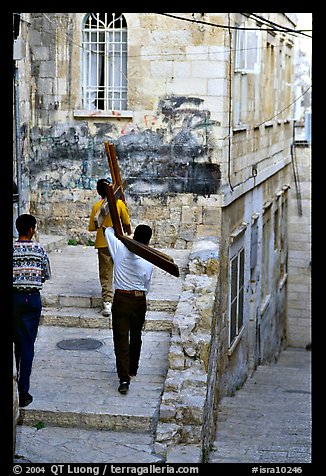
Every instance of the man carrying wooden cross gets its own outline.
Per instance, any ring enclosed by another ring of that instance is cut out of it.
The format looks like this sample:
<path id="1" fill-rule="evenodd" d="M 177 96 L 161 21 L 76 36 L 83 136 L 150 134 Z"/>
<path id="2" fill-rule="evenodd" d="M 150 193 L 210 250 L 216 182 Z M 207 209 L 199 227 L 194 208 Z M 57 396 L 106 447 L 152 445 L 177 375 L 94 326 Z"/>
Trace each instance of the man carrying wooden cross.
<path id="1" fill-rule="evenodd" d="M 124 235 L 117 207 L 117 200 L 121 198 L 125 202 L 124 192 L 125 182 L 121 180 L 120 173 L 116 158 L 114 145 L 104 141 L 105 146 L 112 178 L 112 184 L 106 184 L 106 194 L 108 206 L 113 225 L 115 236 L 124 243 L 128 250 L 132 252 L 169 273 L 177 277 L 179 276 L 179 269 L 171 257 L 147 245 L 138 242 Z"/>
<path id="2" fill-rule="evenodd" d="M 136 375 L 138 370 L 142 341 L 141 336 L 146 314 L 146 296 L 149 292 L 153 269 L 153 265 L 139 256 L 131 252 L 127 248 L 116 236 L 113 227 L 105 228 L 105 236 L 114 264 L 114 294 L 112 308 L 112 323 L 114 347 L 117 372 L 120 383 L 118 390 L 121 394 L 125 394 L 129 391 L 130 378 Z M 133 240 L 148 246 L 153 230 L 147 225 L 140 224 L 135 228 Z"/>
<path id="3" fill-rule="evenodd" d="M 107 227 L 112 226 L 112 221 L 109 212 L 106 196 L 106 192 L 105 183 L 112 183 L 112 179 L 99 179 L 97 182 L 97 191 L 101 198 L 93 205 L 89 221 L 88 231 L 96 231 L 95 245 L 94 245 L 98 253 L 98 264 L 99 278 L 101 286 L 102 302 L 103 307 L 102 312 L 103 316 L 109 316 L 111 312 L 111 307 L 113 296 L 112 286 L 113 276 L 113 262 L 104 236 L 103 227 Z M 131 230 L 130 219 L 126 205 L 121 199 L 117 199 L 117 206 L 118 214 L 120 218 L 125 232 L 129 235 L 131 234 Z"/>
<path id="4" fill-rule="evenodd" d="M 114 294 L 112 308 L 112 327 L 117 371 L 120 382 L 118 390 L 121 394 L 125 394 L 129 391 L 130 378 L 137 375 L 142 344 L 141 333 L 145 321 L 146 309 L 146 296 L 149 292 L 153 269 L 153 264 L 175 276 L 179 276 L 179 271 L 172 258 L 148 246 L 152 235 L 151 227 L 142 224 L 137 226 L 132 239 L 124 235 L 117 207 L 117 199 L 121 197 L 124 201 L 123 186 L 113 144 L 105 143 L 113 184 L 105 184 L 107 201 L 113 226 L 105 229 L 105 236 L 110 254 L 114 263 Z"/>

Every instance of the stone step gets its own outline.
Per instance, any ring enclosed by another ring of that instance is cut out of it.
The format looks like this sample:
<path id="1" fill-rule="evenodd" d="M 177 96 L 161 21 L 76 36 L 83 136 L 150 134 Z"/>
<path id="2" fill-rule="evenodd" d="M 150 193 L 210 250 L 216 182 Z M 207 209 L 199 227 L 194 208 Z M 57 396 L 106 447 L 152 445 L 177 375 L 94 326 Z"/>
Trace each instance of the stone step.
<path id="1" fill-rule="evenodd" d="M 100 309 L 102 304 L 102 299 L 98 296 L 91 296 L 86 294 L 80 293 L 71 294 L 67 293 L 56 293 L 42 292 L 42 301 L 43 307 L 48 307 L 61 308 L 65 307 L 72 308 L 70 307 L 79 308 L 96 308 Z M 172 297 L 169 299 L 160 299 L 158 295 L 150 294 L 147 299 L 147 306 L 148 310 L 164 311 L 169 312 L 174 312 L 176 308 L 178 301 L 177 297 Z"/>
<path id="2" fill-rule="evenodd" d="M 127 430 L 132 431 L 145 432 L 154 431 L 154 419 L 157 408 L 135 408 L 132 414 L 128 409 L 124 414 L 121 410 L 118 412 L 109 408 L 110 404 L 100 412 L 97 407 L 95 411 L 90 411 L 86 408 L 82 411 L 68 411 L 65 404 L 61 409 L 58 405 L 55 410 L 51 410 L 39 408 L 31 409 L 32 408 L 22 410 L 18 424 L 22 423 L 26 426 L 36 426 L 41 423 L 47 426 L 54 426 L 68 428 L 95 429 L 100 430 L 123 431 Z"/>
<path id="3" fill-rule="evenodd" d="M 101 308 L 73 307 L 43 307 L 41 319 L 41 324 L 43 325 L 90 328 L 112 328 L 111 317 L 112 316 L 106 317 L 102 315 Z M 163 311 L 147 310 L 144 330 L 161 331 L 171 331 L 172 325 L 173 313 L 162 310 Z"/>
<path id="4" fill-rule="evenodd" d="M 64 246 L 60 249 L 54 249 L 49 255 L 51 265 L 52 273 L 51 279 L 44 283 L 42 291 L 42 302 L 45 307 L 61 307 L 65 306 L 70 307 L 100 307 L 102 303 L 100 286 L 98 273 L 97 252 L 93 247 L 79 246 Z M 183 279 L 187 269 L 189 250 L 162 250 L 174 258 L 180 269 L 180 278 L 175 277 L 154 266 L 150 292 L 147 294 L 148 308 L 152 310 L 159 310 L 174 311 L 176 307 L 181 291 Z"/>
<path id="5" fill-rule="evenodd" d="M 19 424 L 30 426 L 40 424 L 50 426 L 123 431 L 152 432 L 155 428 L 168 362 L 167 358 L 170 340 L 170 332 L 144 330 L 139 370 L 137 376 L 132 378 L 128 395 L 119 395 L 118 388 L 119 382 L 116 372 L 112 333 L 111 329 L 96 329 L 41 325 L 39 330 L 35 346 L 35 353 L 30 390 L 34 400 L 28 407 L 20 409 Z M 81 342 L 81 339 L 88 339 L 98 345 L 98 348 L 89 350 L 65 350 L 57 345 L 68 341 Z"/>
<path id="6" fill-rule="evenodd" d="M 26 463 L 71 463 L 71 462 L 88 464 L 92 462 L 97 464 L 111 462 L 127 464 L 152 463 L 158 463 L 163 462 L 161 458 L 153 453 L 151 432 L 140 432 L 88 429 L 47 426 L 36 429 L 30 426 L 20 425 L 17 429 L 16 455 L 25 455 Z M 22 464 L 21 459 L 17 458 L 13 463 Z"/>

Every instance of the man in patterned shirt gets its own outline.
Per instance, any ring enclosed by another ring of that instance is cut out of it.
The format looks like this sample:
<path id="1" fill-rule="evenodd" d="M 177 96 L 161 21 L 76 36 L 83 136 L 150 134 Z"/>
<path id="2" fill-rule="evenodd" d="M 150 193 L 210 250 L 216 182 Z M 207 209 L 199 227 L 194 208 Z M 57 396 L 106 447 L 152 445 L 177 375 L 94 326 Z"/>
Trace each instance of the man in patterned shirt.
<path id="1" fill-rule="evenodd" d="M 16 220 L 16 227 L 19 235 L 18 240 L 14 242 L 13 250 L 13 336 L 15 347 L 15 356 L 18 378 L 19 406 L 24 407 L 32 403 L 33 397 L 29 394 L 30 380 L 34 355 L 34 344 L 36 339 L 41 313 L 42 305 L 41 300 L 40 291 L 44 282 L 51 277 L 51 272 L 50 263 L 46 252 L 40 244 L 31 240 L 35 232 L 36 220 L 34 216 L 29 214 L 22 214 Z"/>

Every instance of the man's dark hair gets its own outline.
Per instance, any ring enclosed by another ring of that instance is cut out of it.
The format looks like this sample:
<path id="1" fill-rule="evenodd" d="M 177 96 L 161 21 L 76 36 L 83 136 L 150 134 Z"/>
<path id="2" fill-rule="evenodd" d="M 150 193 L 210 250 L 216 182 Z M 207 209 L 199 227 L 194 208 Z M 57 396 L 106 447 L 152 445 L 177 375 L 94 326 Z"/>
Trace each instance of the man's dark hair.
<path id="1" fill-rule="evenodd" d="M 140 224 L 135 229 L 133 239 L 143 244 L 148 244 L 152 236 L 152 229 L 148 225 Z"/>
<path id="2" fill-rule="evenodd" d="M 99 179 L 97 182 L 97 190 L 98 194 L 102 197 L 103 200 L 106 196 L 106 189 L 105 184 L 109 184 L 112 183 L 111 179 Z"/>
<path id="3" fill-rule="evenodd" d="M 23 214 L 17 217 L 16 222 L 15 222 L 17 230 L 20 236 L 25 235 L 27 234 L 30 229 L 31 228 L 35 229 L 36 225 L 36 219 L 33 215 L 29 214 Z"/>

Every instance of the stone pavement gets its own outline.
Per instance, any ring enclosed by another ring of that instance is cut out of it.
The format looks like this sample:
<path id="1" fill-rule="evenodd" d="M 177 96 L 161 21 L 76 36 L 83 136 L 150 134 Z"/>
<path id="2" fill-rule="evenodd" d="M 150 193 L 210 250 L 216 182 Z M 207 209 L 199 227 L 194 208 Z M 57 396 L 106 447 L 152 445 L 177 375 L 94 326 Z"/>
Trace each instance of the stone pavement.
<path id="1" fill-rule="evenodd" d="M 35 463 L 71 463 L 96 462 L 152 463 L 162 461 L 160 455 L 153 454 L 153 432 L 155 427 L 168 364 L 167 358 L 173 314 L 178 301 L 188 260 L 189 250 L 162 250 L 173 257 L 179 267 L 181 276 L 177 278 L 155 267 L 148 302 L 147 320 L 143 334 L 143 344 L 138 374 L 132 381 L 127 395 L 120 395 L 117 390 L 119 383 L 116 373 L 112 334 L 110 319 L 102 316 L 100 306 L 101 302 L 97 263 L 97 252 L 92 246 L 68 246 L 66 242 L 56 237 L 39 236 L 39 241 L 48 249 L 52 272 L 52 278 L 44 284 L 42 292 L 43 312 L 36 343 L 30 391 L 35 399 L 29 406 L 20 410 L 19 424 L 17 428 L 16 449 L 17 461 L 22 459 Z M 73 350 L 63 349 L 70 343 L 78 345 Z"/>
<path id="2" fill-rule="evenodd" d="M 98 280 L 96 251 L 92 247 L 69 246 L 63 241 L 41 237 L 39 241 L 45 243 L 50 252 L 53 278 L 44 285 L 42 296 L 44 305 L 41 324 L 37 338 L 31 384 L 34 401 L 24 409 L 20 409 L 20 423 L 17 427 L 16 449 L 17 461 L 29 461 L 35 463 L 146 463 L 164 462 L 153 450 L 153 439 L 166 372 L 172 318 L 180 294 L 189 254 L 188 250 L 162 250 L 173 257 L 180 268 L 182 278 L 176 278 L 155 267 L 151 292 L 148 297 L 148 315 L 143 337 L 143 344 L 138 375 L 131 382 L 129 393 L 123 397 L 117 392 L 118 382 L 115 367 L 110 320 L 102 316 L 100 310 L 100 289 Z M 232 397 L 224 397 L 220 403 L 216 438 L 210 457 L 209 463 L 250 463 L 257 462 L 298 463 L 311 461 L 311 438 L 310 351 L 288 348 L 281 355 L 276 364 L 259 366 L 241 389 Z M 195 462 L 191 447 L 182 454 L 175 454 L 167 463 L 180 463 Z M 57 345 L 71 340 L 80 344 L 76 350 L 65 350 Z M 93 344 L 97 348 L 87 349 L 82 347 L 82 343 Z"/>
<path id="3" fill-rule="evenodd" d="M 219 404 L 219 408 L 216 438 L 210 457 L 209 463 L 311 463 L 312 412 L 311 403 L 311 352 L 304 349 L 294 348 L 288 348 L 282 352 L 276 364 L 264 365 L 259 366 L 251 377 L 247 379 L 243 387 L 235 393 L 234 397 L 224 397 Z"/>

